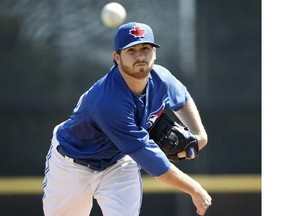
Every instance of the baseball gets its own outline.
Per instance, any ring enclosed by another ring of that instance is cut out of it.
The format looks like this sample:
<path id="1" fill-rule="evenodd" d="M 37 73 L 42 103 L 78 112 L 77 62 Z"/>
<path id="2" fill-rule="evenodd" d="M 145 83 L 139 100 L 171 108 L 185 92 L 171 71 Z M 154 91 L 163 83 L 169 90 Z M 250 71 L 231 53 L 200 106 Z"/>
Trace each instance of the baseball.
<path id="1" fill-rule="evenodd" d="M 113 28 L 117 27 L 123 23 L 126 18 L 126 11 L 124 7 L 120 4 L 115 2 L 112 2 L 107 4 L 102 8 L 101 15 L 101 19 L 104 24 L 108 27 Z"/>

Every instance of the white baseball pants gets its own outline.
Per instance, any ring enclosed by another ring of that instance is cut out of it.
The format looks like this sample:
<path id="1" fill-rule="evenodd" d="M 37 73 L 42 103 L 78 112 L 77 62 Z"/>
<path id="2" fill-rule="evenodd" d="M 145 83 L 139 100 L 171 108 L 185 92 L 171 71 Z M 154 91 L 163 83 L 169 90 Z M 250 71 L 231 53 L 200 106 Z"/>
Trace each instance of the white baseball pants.
<path id="1" fill-rule="evenodd" d="M 72 161 L 64 157 L 58 152 L 56 148 L 59 144 L 56 138 L 54 130 L 51 146 L 47 155 L 46 160 L 45 177 L 43 183 L 44 194 L 43 197 L 43 208 L 45 216 L 89 216 L 93 203 L 93 198 L 97 200 L 104 216 L 139 216 L 142 200 L 142 183 L 140 170 L 136 163 L 128 156 L 121 159 L 115 164 L 102 171 L 95 171 L 81 165 L 76 164 Z"/>

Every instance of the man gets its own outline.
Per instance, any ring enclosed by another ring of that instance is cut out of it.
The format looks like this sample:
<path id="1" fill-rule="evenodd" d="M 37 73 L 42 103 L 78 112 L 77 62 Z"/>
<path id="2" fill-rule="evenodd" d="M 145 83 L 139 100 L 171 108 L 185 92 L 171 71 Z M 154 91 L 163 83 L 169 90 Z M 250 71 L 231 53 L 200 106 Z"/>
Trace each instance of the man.
<path id="1" fill-rule="evenodd" d="M 115 35 L 114 41 L 115 51 L 112 56 L 115 64 L 105 76 L 99 80 L 86 92 L 82 95 L 70 119 L 55 127 L 53 134 L 51 147 L 47 155 L 45 174 L 43 185 L 44 192 L 43 201 L 43 208 L 46 216 L 88 216 L 92 208 L 93 198 L 97 200 L 104 216 L 135 216 L 140 214 L 142 195 L 142 186 L 140 172 L 140 168 L 144 169 L 150 175 L 190 195 L 199 215 L 204 215 L 207 209 L 211 204 L 211 198 L 201 185 L 173 165 L 155 142 L 149 138 L 148 130 L 165 109 L 172 109 L 181 121 L 191 129 L 197 138 L 200 151 L 207 144 L 207 136 L 196 107 L 190 95 L 184 86 L 166 68 L 154 64 L 156 57 L 156 49 L 160 46 L 155 43 L 152 29 L 146 24 L 132 22 L 120 26 Z M 186 158 L 186 153 L 182 152 L 177 156 Z"/>

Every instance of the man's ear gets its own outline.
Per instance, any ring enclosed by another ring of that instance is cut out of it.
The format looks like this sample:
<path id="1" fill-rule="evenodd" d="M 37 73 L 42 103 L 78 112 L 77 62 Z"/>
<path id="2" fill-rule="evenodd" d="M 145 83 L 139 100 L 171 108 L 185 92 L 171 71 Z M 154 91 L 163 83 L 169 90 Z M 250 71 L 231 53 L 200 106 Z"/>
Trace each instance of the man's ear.
<path id="1" fill-rule="evenodd" d="M 117 64 L 120 58 L 120 54 L 115 51 L 113 53 L 113 58 L 116 62 Z"/>

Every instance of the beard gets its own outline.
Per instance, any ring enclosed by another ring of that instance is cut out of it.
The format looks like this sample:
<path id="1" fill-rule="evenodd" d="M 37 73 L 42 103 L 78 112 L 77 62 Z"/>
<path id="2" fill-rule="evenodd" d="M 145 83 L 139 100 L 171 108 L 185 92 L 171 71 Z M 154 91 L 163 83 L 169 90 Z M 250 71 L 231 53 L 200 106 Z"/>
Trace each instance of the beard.
<path id="1" fill-rule="evenodd" d="M 123 72 L 128 75 L 136 79 L 142 80 L 141 79 L 147 78 L 151 70 L 152 70 L 153 64 L 149 65 L 148 62 L 143 61 L 141 62 L 136 62 L 131 66 L 133 67 L 128 66 L 124 64 L 123 63 L 121 59 L 120 60 L 120 65 L 119 65 L 122 69 Z M 143 63 L 147 64 L 148 67 L 146 69 L 142 68 L 139 68 L 137 72 L 134 68 L 134 67 L 136 64 L 140 64 L 139 63 L 143 64 Z"/>

